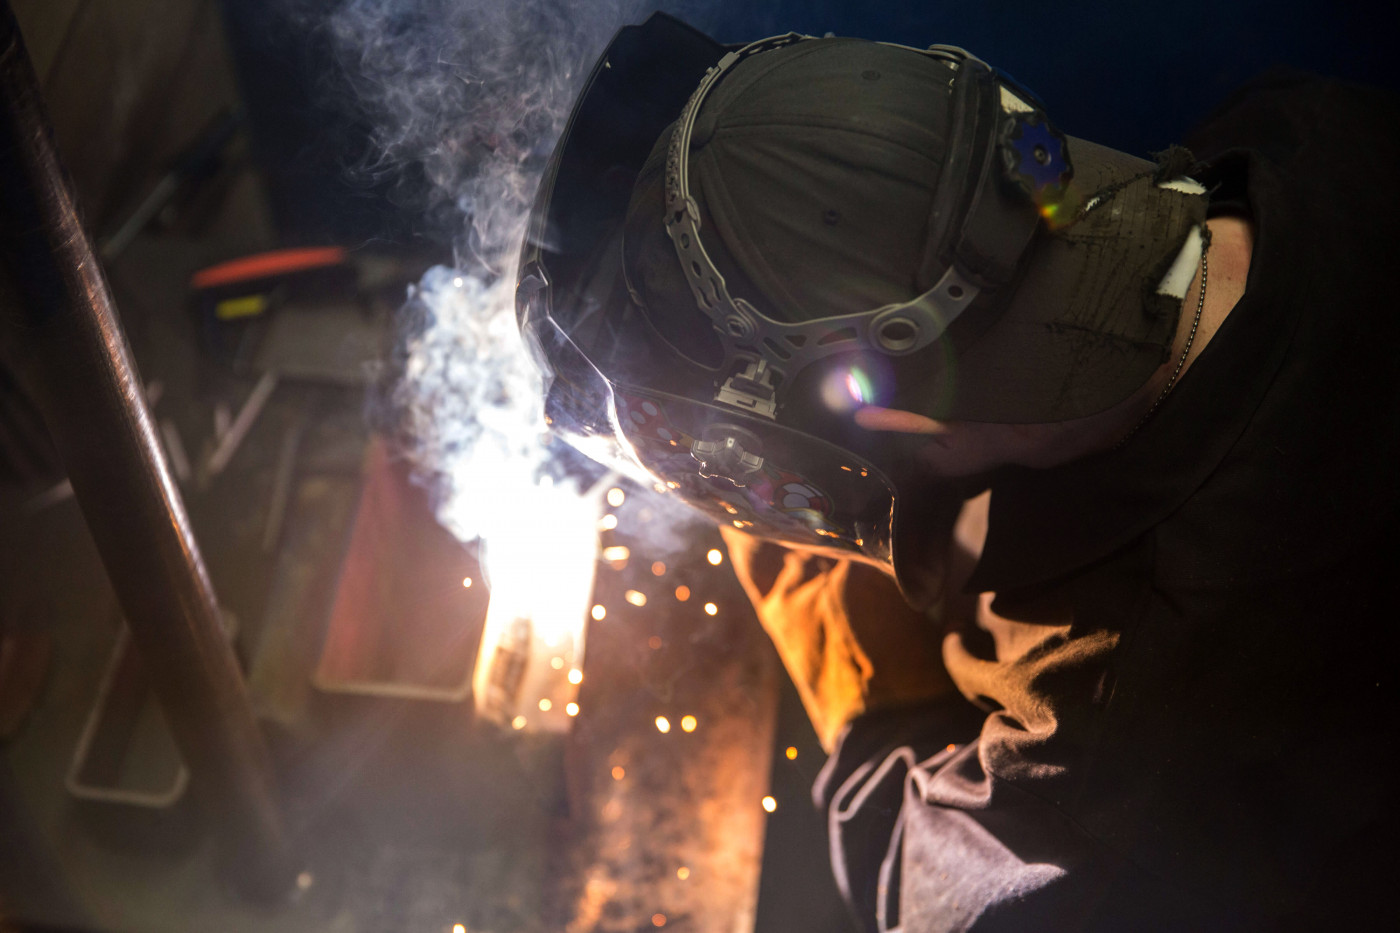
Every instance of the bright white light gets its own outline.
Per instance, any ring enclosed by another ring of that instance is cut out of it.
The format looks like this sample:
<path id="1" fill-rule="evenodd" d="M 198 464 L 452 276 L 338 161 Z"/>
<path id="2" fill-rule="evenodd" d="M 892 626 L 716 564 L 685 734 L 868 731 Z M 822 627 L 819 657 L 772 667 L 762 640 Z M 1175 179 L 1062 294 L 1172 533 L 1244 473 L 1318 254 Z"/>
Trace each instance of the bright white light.
<path id="1" fill-rule="evenodd" d="M 671 725 L 668 719 L 662 715 L 655 718 L 655 724 L 658 731 L 664 734 L 668 733 L 671 729 Z"/>
<path id="2" fill-rule="evenodd" d="M 482 541 L 482 591 L 490 587 L 491 599 L 473 687 L 478 704 L 487 703 L 493 720 L 520 728 L 542 725 L 532 706 L 547 681 L 557 681 L 548 661 L 559 654 L 580 665 L 595 564 L 600 501 L 616 478 L 584 498 L 572 480 L 549 478 L 556 471 L 543 404 L 547 385 L 520 335 L 515 313 L 516 265 L 543 164 L 533 154 L 552 150 L 584 77 L 576 63 L 592 60 L 618 26 L 621 12 L 586 4 L 531 28 L 531 39 L 549 54 L 522 57 L 516 34 L 519 17 L 498 15 L 498 3 L 441 3 L 442 14 L 406 24 L 399 2 L 333 3 L 327 33 L 339 61 L 359 63 L 355 84 L 383 151 L 372 153 L 386 164 L 422 164 L 433 192 L 431 203 L 455 207 L 461 226 L 454 239 L 461 268 L 434 267 L 411 290 L 399 332 L 402 367 L 390 391 L 405 436 L 412 438 L 411 460 L 439 497 L 438 519 L 464 542 Z M 441 94 L 444 79 L 459 93 Z M 513 674 L 524 660 L 523 682 Z"/>
<path id="3" fill-rule="evenodd" d="M 775 798 L 771 796 L 764 796 L 761 801 L 763 809 L 769 813 L 773 813 L 777 808 L 777 802 Z"/>
<path id="4" fill-rule="evenodd" d="M 608 491 L 606 498 L 609 505 L 615 507 L 619 507 L 624 503 L 626 496 L 622 489 L 614 487 Z"/>
<path id="5" fill-rule="evenodd" d="M 583 672 L 576 668 L 569 670 L 567 677 L 570 684 L 578 685 L 583 681 Z"/>
<path id="6" fill-rule="evenodd" d="M 707 615 L 714 616 L 718 613 L 718 608 L 716 604 L 712 602 L 708 602 L 704 604 L 704 610 Z"/>
<path id="7" fill-rule="evenodd" d="M 464 588 L 470 588 L 473 584 L 473 579 L 470 577 L 464 577 L 462 584 Z"/>
<path id="8" fill-rule="evenodd" d="M 568 658 L 577 666 L 583 659 L 585 628 L 596 563 L 598 502 L 596 496 L 581 495 L 572 483 L 560 482 L 545 486 L 532 483 L 518 471 L 500 470 L 489 493 L 453 502 L 473 506 L 492 593 L 472 687 L 479 712 L 502 722 L 522 711 L 522 705 L 552 690 L 551 679 L 567 662 L 562 660 L 556 668 L 554 658 Z M 538 728 L 561 729 L 565 720 L 557 717 L 531 717 L 528 722 Z M 547 575 L 547 585 L 541 585 L 541 574 Z"/>
<path id="9" fill-rule="evenodd" d="M 707 554 L 707 561 L 712 565 L 718 566 L 723 560 L 723 554 L 717 549 L 710 549 Z"/>
<path id="10" fill-rule="evenodd" d="M 634 606 L 641 607 L 645 606 L 647 602 L 647 597 L 639 591 L 635 590 L 629 590 L 623 595 L 627 602 Z"/>
<path id="11" fill-rule="evenodd" d="M 566 714 L 570 717 L 575 717 L 578 715 L 580 707 L 576 702 L 569 702 L 565 708 Z"/>
<path id="12" fill-rule="evenodd" d="M 684 732 L 690 733 L 695 731 L 698 725 L 697 719 L 692 715 L 685 715 L 681 721 L 681 727 Z"/>

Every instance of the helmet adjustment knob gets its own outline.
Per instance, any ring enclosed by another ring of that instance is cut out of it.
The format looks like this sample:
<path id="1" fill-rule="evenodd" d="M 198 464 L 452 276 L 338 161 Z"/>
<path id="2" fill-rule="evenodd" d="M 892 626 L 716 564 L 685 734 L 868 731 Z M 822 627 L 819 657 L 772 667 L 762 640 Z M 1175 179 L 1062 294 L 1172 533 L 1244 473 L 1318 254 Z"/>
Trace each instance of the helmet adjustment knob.
<path id="1" fill-rule="evenodd" d="M 739 487 L 747 485 L 750 476 L 761 469 L 764 461 L 761 443 L 754 434 L 737 426 L 722 423 L 711 425 L 704 430 L 702 437 L 695 439 L 692 444 L 691 455 L 699 464 L 699 474 L 706 478 L 723 478 Z"/>

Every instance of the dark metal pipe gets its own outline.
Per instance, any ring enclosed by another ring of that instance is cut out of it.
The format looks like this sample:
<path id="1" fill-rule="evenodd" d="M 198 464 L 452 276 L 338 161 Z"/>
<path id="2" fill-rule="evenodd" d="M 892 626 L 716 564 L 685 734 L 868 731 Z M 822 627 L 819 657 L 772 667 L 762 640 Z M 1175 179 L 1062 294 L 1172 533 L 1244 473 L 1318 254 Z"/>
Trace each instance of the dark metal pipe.
<path id="1" fill-rule="evenodd" d="M 207 812 L 216 817 L 239 881 L 252 892 L 268 895 L 291 887 L 295 873 L 291 849 L 275 800 L 274 774 L 232 649 L 222 634 L 218 605 L 179 494 L 163 456 L 105 277 L 78 217 L 71 187 L 58 161 L 34 71 L 7 0 L 0 0 L 0 311 L 0 325 L 7 339 L 21 339 L 28 352 L 27 381 L 32 385 L 110 579 L 176 739 L 191 768 L 193 784 Z"/>

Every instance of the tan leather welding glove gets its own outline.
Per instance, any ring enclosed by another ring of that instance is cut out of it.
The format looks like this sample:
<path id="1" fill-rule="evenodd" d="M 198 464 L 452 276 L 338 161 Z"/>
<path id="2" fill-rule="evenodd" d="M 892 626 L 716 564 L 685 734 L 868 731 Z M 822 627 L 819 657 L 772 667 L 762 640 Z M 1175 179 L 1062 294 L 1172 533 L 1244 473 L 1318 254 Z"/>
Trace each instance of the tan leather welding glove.
<path id="1" fill-rule="evenodd" d="M 729 528 L 721 528 L 735 571 L 797 689 L 822 746 L 830 753 L 843 726 L 866 710 L 930 700 L 957 692 L 941 661 L 942 600 L 927 614 L 909 607 L 890 577 L 869 565 L 788 549 Z"/>

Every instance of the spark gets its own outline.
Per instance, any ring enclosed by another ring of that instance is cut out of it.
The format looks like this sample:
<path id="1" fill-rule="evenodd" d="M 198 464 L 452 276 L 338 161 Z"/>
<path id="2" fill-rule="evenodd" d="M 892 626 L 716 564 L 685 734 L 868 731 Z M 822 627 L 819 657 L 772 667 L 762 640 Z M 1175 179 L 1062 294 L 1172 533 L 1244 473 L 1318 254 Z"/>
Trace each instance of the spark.
<path id="1" fill-rule="evenodd" d="M 614 530 L 617 526 L 618 520 L 615 514 L 607 513 L 598 522 L 600 530 Z"/>
<path id="2" fill-rule="evenodd" d="M 683 585 L 676 587 L 675 596 L 678 601 L 685 602 L 690 598 L 691 592 L 688 586 Z"/>
<path id="3" fill-rule="evenodd" d="M 681 727 L 684 732 L 689 733 L 694 732 L 698 726 L 698 722 L 695 716 L 691 715 L 684 715 L 681 720 Z"/>
<path id="4" fill-rule="evenodd" d="M 658 928 L 664 927 L 667 922 L 666 914 L 658 912 L 652 916 L 651 921 L 653 925 Z"/>
<path id="5" fill-rule="evenodd" d="M 723 562 L 723 554 L 717 549 L 710 549 L 707 554 L 707 559 L 708 563 L 714 566 L 717 566 Z"/>
<path id="6" fill-rule="evenodd" d="M 611 770 L 611 776 L 616 781 L 620 781 L 624 779 L 626 773 L 624 768 L 619 765 L 613 767 Z"/>
<path id="7" fill-rule="evenodd" d="M 647 597 L 639 591 L 635 590 L 628 590 L 624 595 L 627 602 L 634 606 L 641 607 L 645 606 L 647 602 Z"/>
<path id="8" fill-rule="evenodd" d="M 671 725 L 668 719 L 664 716 L 658 716 L 655 720 L 656 729 L 663 734 L 670 733 Z"/>
<path id="9" fill-rule="evenodd" d="M 565 711 L 569 717 L 575 717 L 578 715 L 580 708 L 577 702 L 570 702 L 566 704 Z"/>
<path id="10" fill-rule="evenodd" d="M 552 701 L 547 698 L 541 698 L 538 703 L 539 709 L 543 712 L 549 712 L 552 708 Z"/>
<path id="11" fill-rule="evenodd" d="M 626 562 L 630 555 L 630 551 L 628 547 L 619 545 L 606 547 L 602 549 L 602 557 L 604 561 L 611 563 Z"/>
<path id="12" fill-rule="evenodd" d="M 467 929 L 464 924 L 457 923 L 452 926 L 452 933 L 467 933 Z M 459 282 L 462 280 L 458 279 L 457 281 Z"/>
<path id="13" fill-rule="evenodd" d="M 591 610 L 591 617 L 596 621 L 600 621 L 604 619 L 606 615 L 606 608 L 600 604 L 595 604 Z"/>
<path id="14" fill-rule="evenodd" d="M 777 808 L 777 802 L 775 798 L 771 796 L 764 796 L 761 802 L 763 809 L 769 813 L 773 813 Z"/>
<path id="15" fill-rule="evenodd" d="M 658 576 L 664 575 L 666 571 L 666 565 L 660 561 L 655 561 L 651 566 L 651 571 L 653 575 Z"/>
<path id="16" fill-rule="evenodd" d="M 705 613 L 711 616 L 717 615 L 718 609 L 717 605 L 712 602 L 707 602 L 704 606 Z"/>
<path id="17" fill-rule="evenodd" d="M 473 584 L 473 580 L 470 576 L 463 578 L 462 585 L 465 588 L 471 588 Z"/>
<path id="18" fill-rule="evenodd" d="M 550 667 L 555 670 L 561 670 L 565 665 L 565 661 L 561 656 L 556 656 L 550 659 Z"/>
<path id="19" fill-rule="evenodd" d="M 572 684 L 577 685 L 581 683 L 583 679 L 583 674 L 581 670 L 577 668 L 573 668 L 569 672 L 567 676 L 568 681 Z"/>
<path id="20" fill-rule="evenodd" d="M 518 715 L 511 721 L 512 728 L 516 730 L 523 730 L 527 723 L 526 717 L 522 715 Z"/>
<path id="21" fill-rule="evenodd" d="M 684 881 L 688 879 L 691 873 L 689 868 L 686 866 L 680 866 L 677 870 L 676 874 L 678 879 Z"/>
<path id="22" fill-rule="evenodd" d="M 789 745 L 785 753 L 788 760 L 795 760 L 798 756 L 798 748 Z"/>
<path id="23" fill-rule="evenodd" d="M 609 505 L 613 507 L 619 507 L 624 503 L 626 496 L 623 490 L 614 486 L 607 492 L 606 499 Z"/>

